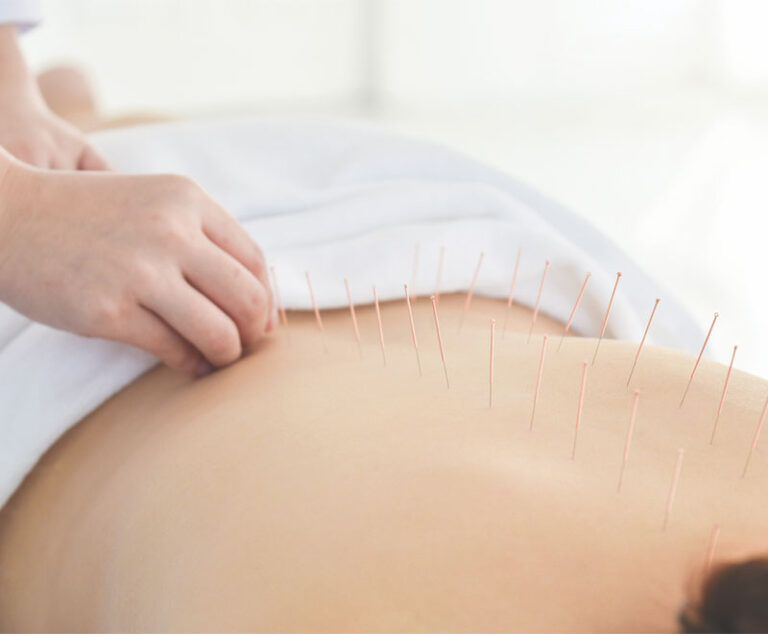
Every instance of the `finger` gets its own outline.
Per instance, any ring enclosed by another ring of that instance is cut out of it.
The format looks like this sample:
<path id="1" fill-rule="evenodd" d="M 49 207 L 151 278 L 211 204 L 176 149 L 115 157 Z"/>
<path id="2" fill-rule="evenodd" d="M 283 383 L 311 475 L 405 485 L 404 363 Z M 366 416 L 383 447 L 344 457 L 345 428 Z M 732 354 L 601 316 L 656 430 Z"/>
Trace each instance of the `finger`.
<path id="1" fill-rule="evenodd" d="M 219 307 L 193 287 L 180 275 L 174 279 L 168 278 L 167 283 L 148 292 L 147 296 L 141 298 L 141 303 L 153 312 L 193 346 L 213 365 L 219 367 L 232 363 L 241 356 L 242 348 L 239 333 L 236 325 Z"/>
<path id="2" fill-rule="evenodd" d="M 215 206 L 215 212 L 207 214 L 203 221 L 203 229 L 210 240 L 238 261 L 258 279 L 267 292 L 268 304 L 268 311 L 271 315 L 273 307 L 273 298 L 264 256 L 260 248 L 239 222 L 223 209 Z"/>
<path id="3" fill-rule="evenodd" d="M 160 318 L 145 308 L 139 307 L 126 322 L 130 324 L 126 337 L 126 342 L 148 351 L 157 357 L 170 367 L 189 375 L 198 376 L 208 373 L 211 367 L 197 350 Z"/>
<path id="4" fill-rule="evenodd" d="M 47 169 L 50 165 L 50 158 L 42 146 L 25 143 L 10 143 L 4 148 L 19 160 L 29 165 L 40 168 Z"/>
<path id="5" fill-rule="evenodd" d="M 191 284 L 223 310 L 236 323 L 243 345 L 254 344 L 264 336 L 270 313 L 269 297 L 266 290 L 258 279 L 238 261 L 214 244 L 206 241 L 197 251 L 192 259 L 184 264 L 183 273 Z"/>
<path id="6" fill-rule="evenodd" d="M 58 170 L 72 170 L 76 169 L 76 158 L 73 157 L 60 150 L 52 150 L 50 153 L 50 157 L 48 167 L 49 169 Z"/>
<path id="7" fill-rule="evenodd" d="M 87 144 L 84 147 L 77 163 L 76 169 L 80 170 L 93 171 L 110 170 L 111 168 L 108 162 L 98 150 Z"/>

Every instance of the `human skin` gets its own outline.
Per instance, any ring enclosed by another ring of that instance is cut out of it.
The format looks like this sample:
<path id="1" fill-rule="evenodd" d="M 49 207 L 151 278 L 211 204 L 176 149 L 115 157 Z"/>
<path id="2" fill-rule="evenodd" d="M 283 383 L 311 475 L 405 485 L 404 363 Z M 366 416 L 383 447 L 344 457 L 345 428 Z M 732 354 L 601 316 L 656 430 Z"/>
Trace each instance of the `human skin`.
<path id="1" fill-rule="evenodd" d="M 274 324 L 272 297 L 262 252 L 241 225 L 189 178 L 173 175 L 125 175 L 103 172 L 48 171 L 29 167 L 0 150 L 0 300 L 32 319 L 77 334 L 121 341 L 146 349 L 172 367 L 197 376 L 238 359 L 243 349 L 256 344 Z"/>
<path id="2" fill-rule="evenodd" d="M 29 70 L 19 46 L 16 27 L 12 25 L 0 25 L 0 145 L 23 162 L 41 168 L 76 170 L 101 170 L 109 168 L 107 162 L 89 142 L 83 133 L 53 112 L 42 95 L 35 75 Z"/>
<path id="3" fill-rule="evenodd" d="M 715 442 L 708 444 L 727 368 L 715 362 L 702 361 L 683 408 L 678 406 L 695 358 L 685 353 L 645 347 L 628 390 L 626 383 L 637 344 L 603 340 L 595 365 L 590 365 L 575 458 L 571 460 L 582 363 L 592 359 L 596 341 L 569 337 L 557 350 L 562 326 L 541 315 L 530 343 L 526 343 L 531 311 L 514 305 L 506 335 L 502 335 L 505 303 L 476 297 L 459 336 L 457 329 L 463 297 L 445 295 L 438 304 L 451 388 L 446 388 L 428 299 L 419 297 L 414 308 L 423 374 L 419 377 L 404 303 L 382 305 L 387 364 L 383 364 L 373 309 L 358 306 L 363 352 L 359 357 L 348 310 L 323 312 L 327 353 L 311 313 L 288 313 L 289 324 L 239 363 L 194 382 L 163 367 L 146 374 L 71 430 L 48 452 L 0 515 L 0 626 L 3 630 L 150 631 L 670 631 L 689 587 L 701 571 L 713 522 L 723 525 L 716 560 L 754 555 L 764 548 L 768 513 L 763 501 L 768 462 L 759 444 L 744 479 L 740 476 L 768 386 L 764 380 L 734 370 Z M 617 486 L 634 389 L 641 391 L 634 434 L 621 492 Z M 678 446 L 687 449 L 668 529 L 662 527 Z M 551 333 L 533 427 L 529 428 L 543 333 Z M 488 406 L 489 318 L 496 318 L 494 402 Z"/>
<path id="4" fill-rule="evenodd" d="M 59 68 L 42 75 L 39 80 L 29 71 L 18 44 L 15 26 L 0 26 L 0 300 L 34 320 L 78 334 L 121 341 L 148 350 L 171 367 L 196 377 L 239 359 L 243 350 L 255 345 L 276 324 L 263 254 L 241 225 L 190 179 L 173 175 L 129 176 L 76 170 L 102 170 L 109 167 L 79 129 L 61 117 L 69 116 L 73 123 L 96 125 L 95 99 L 84 75 L 75 69 Z"/>

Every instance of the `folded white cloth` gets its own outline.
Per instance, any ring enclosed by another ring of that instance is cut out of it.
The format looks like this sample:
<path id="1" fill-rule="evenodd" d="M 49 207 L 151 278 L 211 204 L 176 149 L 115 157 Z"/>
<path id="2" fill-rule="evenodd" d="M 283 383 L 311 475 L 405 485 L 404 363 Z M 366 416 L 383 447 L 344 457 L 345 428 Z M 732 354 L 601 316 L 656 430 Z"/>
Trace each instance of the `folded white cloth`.
<path id="1" fill-rule="evenodd" d="M 541 303 L 542 312 L 566 321 L 587 270 L 593 273 L 572 328 L 579 334 L 598 335 L 617 270 L 624 273 L 612 310 L 606 336 L 638 340 L 656 297 L 664 297 L 649 338 L 650 342 L 693 350 L 702 342 L 694 321 L 612 243 L 578 217 L 499 172 L 443 148 L 355 127 L 310 123 L 227 120 L 151 125 L 101 133 L 91 138 L 119 171 L 130 172 L 179 172 L 195 178 L 248 228 L 276 269 L 283 301 L 289 309 L 311 309 L 304 271 L 310 271 L 320 307 L 335 307 L 347 304 L 343 277 L 350 278 L 354 302 L 371 303 L 371 283 L 376 283 L 381 299 L 402 298 L 404 282 L 411 282 L 415 245 L 419 244 L 419 264 L 414 293 L 433 293 L 440 247 L 446 247 L 441 289 L 445 292 L 467 289 L 481 251 L 485 254 L 475 292 L 506 298 L 518 248 L 523 250 L 515 300 L 529 306 L 535 303 L 545 260 L 552 261 Z M 32 322 L 0 304 L 0 506 L 4 503 L 38 459 L 64 431 L 157 362 L 150 355 L 125 345 L 75 336 Z"/>
<path id="2" fill-rule="evenodd" d="M 40 0 L 2 0 L 0 3 L 0 25 L 11 24 L 17 25 L 20 30 L 25 31 L 39 23 L 42 17 L 42 10 Z"/>

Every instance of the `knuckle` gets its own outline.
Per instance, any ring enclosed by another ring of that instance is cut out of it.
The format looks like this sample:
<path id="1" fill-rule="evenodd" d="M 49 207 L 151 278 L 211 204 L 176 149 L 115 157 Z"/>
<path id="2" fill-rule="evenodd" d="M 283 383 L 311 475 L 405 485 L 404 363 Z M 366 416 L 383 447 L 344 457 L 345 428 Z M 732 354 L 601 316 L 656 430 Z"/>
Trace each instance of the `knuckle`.
<path id="1" fill-rule="evenodd" d="M 195 240 L 195 230 L 184 217 L 180 217 L 166 216 L 158 229 L 160 242 L 167 250 L 176 251 L 185 250 L 193 245 Z"/>
<path id="2" fill-rule="evenodd" d="M 91 326 L 96 333 L 101 334 L 116 332 L 120 327 L 124 320 L 126 313 L 126 309 L 124 303 L 117 299 L 101 297 L 93 300 L 89 306 L 90 320 Z"/>
<path id="3" fill-rule="evenodd" d="M 155 174 L 144 177 L 151 202 L 148 208 L 158 222 L 168 218 L 191 217 L 196 217 L 200 198 L 203 193 L 202 189 L 191 179 L 183 175 L 169 174 Z"/>
<path id="4" fill-rule="evenodd" d="M 133 287 L 139 292 L 143 292 L 154 286 L 158 276 L 154 268 L 144 259 L 136 257 L 130 264 L 129 269 L 129 273 L 133 283 Z"/>
<path id="5" fill-rule="evenodd" d="M 183 175 L 172 174 L 163 176 L 165 189 L 171 197 L 178 202 L 183 203 L 189 203 L 197 201 L 203 193 L 202 189 L 195 181 L 188 177 Z"/>

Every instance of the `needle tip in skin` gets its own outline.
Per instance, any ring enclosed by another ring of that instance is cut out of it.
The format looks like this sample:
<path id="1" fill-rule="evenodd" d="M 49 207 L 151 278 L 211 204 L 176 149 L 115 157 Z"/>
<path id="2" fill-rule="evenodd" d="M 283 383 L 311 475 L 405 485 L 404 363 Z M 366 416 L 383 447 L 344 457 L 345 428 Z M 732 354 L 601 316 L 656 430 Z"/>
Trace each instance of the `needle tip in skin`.
<path id="1" fill-rule="evenodd" d="M 465 317 L 469 309 L 473 296 L 475 287 L 484 257 L 484 252 L 481 252 L 467 293 L 463 309 L 460 318 L 457 334 L 460 334 L 462 329 Z"/>
<path id="2" fill-rule="evenodd" d="M 422 371 L 418 343 L 410 297 L 407 284 L 404 284 L 404 288 L 406 301 L 413 344 L 415 352 L 417 363 L 419 376 L 422 377 Z"/>
<path id="3" fill-rule="evenodd" d="M 387 363 L 383 329 L 379 300 L 375 283 L 372 287 L 373 288 L 374 302 L 377 319 L 379 336 L 382 355 L 383 363 L 385 367 Z"/>
<path id="4" fill-rule="evenodd" d="M 546 260 L 540 284 L 536 302 L 534 308 L 531 324 L 528 335 L 527 343 L 530 343 L 531 337 L 538 317 L 545 281 L 550 265 L 550 261 Z"/>
<path id="5" fill-rule="evenodd" d="M 328 353 L 328 348 L 325 336 L 323 324 L 319 309 L 315 295 L 309 272 L 305 270 L 305 274 L 310 294 L 318 329 L 321 334 L 324 351 Z"/>
<path id="6" fill-rule="evenodd" d="M 448 373 L 445 352 L 440 327 L 437 309 L 437 299 L 434 294 L 430 299 L 432 305 L 434 320 L 438 343 L 441 358 L 446 382 L 446 387 L 450 390 L 450 383 Z"/>
<path id="7" fill-rule="evenodd" d="M 490 319 L 490 356 L 489 379 L 489 408 L 491 408 L 493 404 L 493 393 L 494 371 L 494 359 L 495 337 L 495 326 L 496 322 L 495 319 Z"/>
<path id="8" fill-rule="evenodd" d="M 616 293 L 622 274 L 621 272 L 617 272 L 616 279 L 602 323 L 600 334 L 596 347 L 592 362 L 592 366 L 595 363 L 601 343 L 606 331 L 609 318 Z"/>
<path id="9" fill-rule="evenodd" d="M 679 407 L 682 408 L 687 395 L 700 362 L 709 340 L 716 322 L 720 314 L 715 311 L 714 316 L 696 361 L 693 368 L 680 402 Z"/>
<path id="10" fill-rule="evenodd" d="M 547 344 L 547 335 L 544 335 L 542 339 L 542 345 L 540 358 L 535 389 L 533 399 L 533 403 L 530 422 L 529 431 L 533 431 L 533 424 L 540 391 L 542 377 Z"/>
<path id="11" fill-rule="evenodd" d="M 278 311 L 280 316 L 281 322 L 283 326 L 287 326 L 287 319 L 286 312 L 284 308 L 280 293 L 276 274 L 274 266 L 271 266 L 270 269 L 272 275 L 276 298 L 278 307 Z"/>

